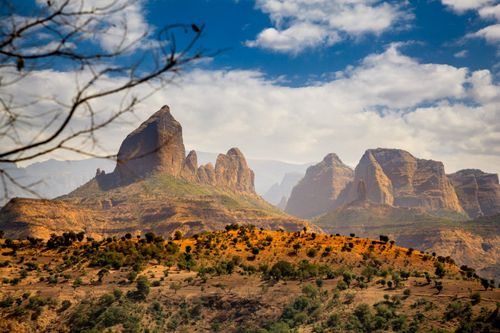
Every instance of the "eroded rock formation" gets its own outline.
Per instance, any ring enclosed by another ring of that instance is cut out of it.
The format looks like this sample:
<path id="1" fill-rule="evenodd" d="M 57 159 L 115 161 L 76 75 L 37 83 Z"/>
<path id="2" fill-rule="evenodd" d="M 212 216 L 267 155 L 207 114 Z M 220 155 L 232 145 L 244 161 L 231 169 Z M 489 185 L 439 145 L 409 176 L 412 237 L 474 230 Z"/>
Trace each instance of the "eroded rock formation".
<path id="1" fill-rule="evenodd" d="M 185 157 L 185 149 L 182 136 L 182 127 L 174 118 L 171 114 L 168 106 L 164 106 L 125 138 L 122 143 L 118 153 L 117 164 L 114 173 L 119 179 L 119 183 L 127 183 L 147 176 L 155 172 L 164 172 L 176 176 L 180 174 L 182 169 Z"/>
<path id="2" fill-rule="evenodd" d="M 348 185 L 339 198 L 337 206 L 355 201 L 359 198 L 358 188 L 361 181 L 365 184 L 366 199 L 379 204 L 386 204 L 398 207 L 417 208 L 427 211 L 447 210 L 460 213 L 464 212 L 453 187 L 446 175 L 442 162 L 420 159 L 416 158 L 406 151 L 395 149 L 380 149 L 366 150 L 355 170 L 354 181 Z"/>
<path id="3" fill-rule="evenodd" d="M 486 173 L 480 170 L 474 169 L 465 169 L 449 175 L 448 176 L 454 187 L 463 208 L 472 219 L 481 216 L 491 216 L 500 213 L 500 188 L 498 176 L 497 174 Z"/>
<path id="4" fill-rule="evenodd" d="M 95 176 L 102 189 L 107 189 L 128 184 L 156 173 L 163 173 L 193 182 L 211 185 L 239 192 L 255 193 L 254 184 L 254 172 L 249 168 L 243 153 L 237 148 L 232 148 L 226 153 L 218 156 L 215 168 L 210 164 L 198 167 L 197 155 L 195 151 L 190 151 L 186 158 L 182 134 L 182 128 L 172 115 L 168 106 L 164 106 L 125 138 L 119 150 L 117 164 L 113 173 L 107 175 L 99 173 Z"/>
<path id="5" fill-rule="evenodd" d="M 325 156 L 322 162 L 308 168 L 304 177 L 294 188 L 287 203 L 285 211 L 291 214 L 304 218 L 309 218 L 326 212 L 331 208 L 340 193 L 353 178 L 353 170 L 342 162 L 336 154 L 332 153 Z"/>

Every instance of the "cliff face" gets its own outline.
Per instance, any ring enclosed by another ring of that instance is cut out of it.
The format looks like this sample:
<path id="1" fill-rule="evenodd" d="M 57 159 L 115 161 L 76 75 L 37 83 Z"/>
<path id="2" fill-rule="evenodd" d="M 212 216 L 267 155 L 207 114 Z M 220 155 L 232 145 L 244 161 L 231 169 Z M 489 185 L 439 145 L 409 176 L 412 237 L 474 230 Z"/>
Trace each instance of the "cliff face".
<path id="1" fill-rule="evenodd" d="M 447 175 L 454 187 L 463 208 L 471 218 L 482 216 L 491 216 L 500 213 L 500 188 L 498 175 L 486 173 L 480 170 L 474 169 L 467 169 L 465 170 L 461 170 L 453 174 Z"/>
<path id="2" fill-rule="evenodd" d="M 227 188 L 242 192 L 255 192 L 254 187 L 254 173 L 248 166 L 245 158 L 238 148 L 232 148 L 225 154 L 220 154 L 218 155 L 215 167 L 215 172 L 216 186 L 224 188 Z"/>
<path id="3" fill-rule="evenodd" d="M 226 153 L 218 156 L 215 168 L 210 164 L 198 167 L 197 153 L 193 150 L 186 157 L 181 126 L 171 114 L 168 106 L 164 106 L 125 138 L 121 145 L 118 155 L 117 165 L 113 173 L 107 175 L 98 173 L 96 177 L 102 188 L 110 188 L 129 184 L 140 179 L 146 178 L 154 174 L 166 174 L 192 182 L 211 185 L 238 192 L 255 193 L 254 184 L 254 172 L 249 168 L 243 153 L 237 148 L 232 148 Z"/>
<path id="4" fill-rule="evenodd" d="M 119 183 L 127 183 L 147 176 L 155 172 L 164 172 L 176 176 L 180 175 L 185 157 L 185 149 L 182 136 L 182 127 L 173 117 L 168 106 L 164 106 L 125 138 L 121 145 L 118 154 L 117 165 L 114 172 L 119 179 Z"/>
<path id="5" fill-rule="evenodd" d="M 358 200 L 358 188 L 360 182 L 364 182 L 366 199 L 379 204 L 386 204 L 398 207 L 417 208 L 426 211 L 446 210 L 463 213 L 463 210 L 453 187 L 445 173 L 443 164 L 437 161 L 418 159 L 406 151 L 395 149 L 375 149 L 366 151 L 355 170 L 354 181 L 348 185 L 339 198 L 337 205 L 346 204 Z"/>
<path id="6" fill-rule="evenodd" d="M 327 155 L 322 162 L 308 168 L 304 177 L 293 189 L 289 199 L 287 203 L 285 211 L 291 214 L 304 218 L 309 218 L 328 211 L 332 206 L 340 193 L 344 188 L 353 178 L 353 171 L 339 159 L 337 155 L 332 153 Z"/>

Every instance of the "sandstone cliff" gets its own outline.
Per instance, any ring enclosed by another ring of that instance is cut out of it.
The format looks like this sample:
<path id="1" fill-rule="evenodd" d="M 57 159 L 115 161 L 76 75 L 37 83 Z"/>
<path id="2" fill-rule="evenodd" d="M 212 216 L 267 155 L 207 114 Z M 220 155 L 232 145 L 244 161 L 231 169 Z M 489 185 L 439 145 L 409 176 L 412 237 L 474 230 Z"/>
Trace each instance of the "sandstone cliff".
<path id="1" fill-rule="evenodd" d="M 254 172 L 249 168 L 243 153 L 237 148 L 232 148 L 225 154 L 219 154 L 215 167 L 210 164 L 198 167 L 197 153 L 191 150 L 186 157 L 182 134 L 182 127 L 172 115 L 168 106 L 164 106 L 125 138 L 119 150 L 117 164 L 113 174 L 96 174 L 96 178 L 103 189 L 109 189 L 128 184 L 155 174 L 166 174 L 192 182 L 211 185 L 238 192 L 243 192 L 255 194 L 254 183 Z"/>
<path id="2" fill-rule="evenodd" d="M 232 189 L 243 192 L 255 192 L 254 187 L 254 173 L 248 166 L 245 158 L 238 148 L 232 148 L 225 154 L 219 154 L 216 161 L 215 170 L 216 186 Z"/>
<path id="3" fill-rule="evenodd" d="M 118 152 L 117 165 L 114 172 L 119 179 L 119 183 L 126 183 L 140 178 L 144 178 L 154 172 L 164 172 L 178 177 L 182 169 L 185 157 L 185 148 L 183 142 L 182 131 L 182 127 L 173 117 L 168 106 L 164 106 L 125 138 L 122 143 Z"/>
<path id="4" fill-rule="evenodd" d="M 366 199 L 375 203 L 392 205 L 397 207 L 418 208 L 424 211 L 434 211 L 443 210 L 464 213 L 454 189 L 445 173 L 443 164 L 437 161 L 420 159 L 416 158 L 406 151 L 395 149 L 380 149 L 366 150 L 355 170 L 354 182 L 350 183 L 339 197 L 337 206 L 358 200 L 358 188 L 361 181 L 365 184 L 365 193 Z"/>
<path id="5" fill-rule="evenodd" d="M 486 173 L 480 170 L 474 169 L 467 169 L 465 170 L 461 170 L 453 174 L 448 175 L 454 187 L 463 208 L 471 218 L 482 216 L 491 216 L 500 213 L 500 188 L 498 175 Z"/>
<path id="6" fill-rule="evenodd" d="M 304 177 L 293 189 L 289 199 L 288 199 L 285 211 L 293 215 L 304 218 L 309 218 L 326 212 L 331 208 L 340 193 L 349 182 L 352 181 L 353 175 L 352 169 L 345 165 L 336 154 L 331 153 L 326 156 L 322 162 L 308 168 Z"/>

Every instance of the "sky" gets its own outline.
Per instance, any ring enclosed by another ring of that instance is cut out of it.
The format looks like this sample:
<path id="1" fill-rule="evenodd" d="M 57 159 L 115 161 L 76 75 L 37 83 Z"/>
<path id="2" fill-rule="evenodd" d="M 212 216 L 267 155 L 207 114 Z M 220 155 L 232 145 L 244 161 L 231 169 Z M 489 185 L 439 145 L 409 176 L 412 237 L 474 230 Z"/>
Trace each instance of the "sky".
<path id="1" fill-rule="evenodd" d="M 488 172 L 500 173 L 500 2 L 487 0 L 419 0 L 415 1 L 329 0 L 138 0 L 127 10 L 131 36 L 139 36 L 145 29 L 154 32 L 164 25 L 181 22 L 206 26 L 199 46 L 209 54 L 220 52 L 184 69 L 171 84 L 152 96 L 137 108 L 136 114 L 99 133 L 102 144 L 96 150 L 115 153 L 124 137 L 163 105 L 168 104 L 183 127 L 185 145 L 190 149 L 212 152 L 224 152 L 236 145 L 248 157 L 302 163 L 318 161 L 331 152 L 337 153 L 344 162 L 354 167 L 366 149 L 381 147 L 406 149 L 416 157 L 443 161 L 447 173 L 466 168 L 478 168 Z M 57 65 L 33 73 L 28 82 L 9 88 L 11 93 L 20 97 L 58 93 L 62 99 L 70 99 L 75 72 Z M 106 49 L 114 46 L 116 39 L 103 34 L 92 39 L 93 47 Z M 109 110 L 119 103 L 118 99 L 106 98 L 95 105 L 96 109 Z M 83 158 L 60 151 L 42 158 Z M 26 112 L 42 112 L 43 106 L 37 108 Z M 122 79 L 110 76 L 109 81 Z"/>

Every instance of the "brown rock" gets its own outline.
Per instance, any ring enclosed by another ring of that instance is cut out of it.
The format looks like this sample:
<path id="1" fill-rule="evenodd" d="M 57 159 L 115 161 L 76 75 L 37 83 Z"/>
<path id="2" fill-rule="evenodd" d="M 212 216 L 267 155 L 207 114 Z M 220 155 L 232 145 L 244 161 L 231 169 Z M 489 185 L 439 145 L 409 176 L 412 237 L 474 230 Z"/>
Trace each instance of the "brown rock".
<path id="1" fill-rule="evenodd" d="M 308 168 L 304 177 L 293 189 L 287 203 L 285 211 L 291 214 L 304 218 L 309 218 L 326 212 L 331 208 L 340 193 L 344 188 L 353 178 L 353 170 L 342 162 L 336 154 L 331 153 L 326 156 L 322 162 Z"/>
<path id="2" fill-rule="evenodd" d="M 474 169 L 465 169 L 449 175 L 448 176 L 454 187 L 462 206 L 469 216 L 469 217 L 474 218 L 481 216 L 491 216 L 500 213 L 500 188 L 498 176 L 497 174 L 486 173 L 480 170 Z"/>
<path id="3" fill-rule="evenodd" d="M 192 181 L 197 181 L 197 171 L 198 169 L 197 156 L 196 152 L 194 150 L 190 151 L 188 155 L 184 161 L 181 172 L 181 178 Z"/>
<path id="4" fill-rule="evenodd" d="M 429 211 L 439 210 L 443 209 L 463 213 L 463 210 L 453 187 L 445 174 L 443 164 L 437 161 L 420 159 L 416 158 L 406 151 L 395 149 L 378 149 L 366 151 L 355 170 L 355 179 L 346 189 L 339 198 L 337 205 L 350 203 L 358 199 L 358 185 L 361 180 L 365 183 L 366 193 L 366 199 L 375 203 L 392 205 L 397 207 L 418 208 Z"/>
<path id="5" fill-rule="evenodd" d="M 181 172 L 185 156 L 185 150 L 182 135 L 182 127 L 173 117 L 168 106 L 164 106 L 147 120 L 138 128 L 128 135 L 121 145 L 118 154 L 118 161 L 114 173 L 118 178 L 120 183 L 127 182 L 142 178 L 154 172 L 164 172 L 177 177 Z"/>
<path id="6" fill-rule="evenodd" d="M 216 183 L 215 168 L 214 168 L 212 163 L 208 163 L 208 164 L 200 166 L 197 171 L 197 181 L 203 184 L 215 185 Z"/>
<path id="7" fill-rule="evenodd" d="M 215 167 L 216 185 L 225 188 L 242 192 L 248 192 L 253 193 L 255 192 L 254 185 L 254 173 L 248 166 L 245 157 L 238 148 L 232 148 L 225 154 L 219 154 L 217 158 Z"/>

